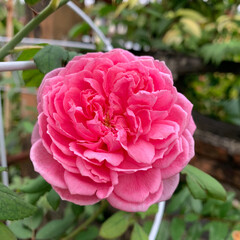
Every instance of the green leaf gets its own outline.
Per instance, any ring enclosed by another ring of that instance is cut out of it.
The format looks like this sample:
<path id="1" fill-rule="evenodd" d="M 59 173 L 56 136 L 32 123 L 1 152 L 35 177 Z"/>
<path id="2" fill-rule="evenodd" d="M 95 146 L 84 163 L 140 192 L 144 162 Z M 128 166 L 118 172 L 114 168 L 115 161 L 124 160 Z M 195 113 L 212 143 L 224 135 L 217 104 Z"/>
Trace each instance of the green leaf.
<path id="1" fill-rule="evenodd" d="M 0 167 L 0 172 L 7 171 L 7 168 L 5 167 Z"/>
<path id="2" fill-rule="evenodd" d="M 40 198 L 42 196 L 46 193 L 45 192 L 44 190 L 43 192 L 31 193 L 26 194 L 27 201 L 32 204 L 36 204 L 37 202 Z"/>
<path id="3" fill-rule="evenodd" d="M 30 5 L 33 5 L 37 3 L 38 2 L 40 2 L 40 0 L 25 0 L 25 4 L 26 3 Z"/>
<path id="4" fill-rule="evenodd" d="M 171 202 L 167 205 L 166 212 L 168 213 L 172 213 L 178 210 L 181 206 L 185 204 L 186 199 L 190 196 L 189 190 L 186 187 L 184 188 L 179 192 L 173 195 L 173 196 L 170 201 Z"/>
<path id="5" fill-rule="evenodd" d="M 68 53 L 68 57 L 67 61 L 73 60 L 72 59 L 76 56 L 80 56 L 80 54 L 76 52 L 72 51 L 69 51 Z"/>
<path id="6" fill-rule="evenodd" d="M 216 200 L 212 199 L 208 199 L 204 205 L 203 206 L 202 212 L 201 214 L 205 216 L 209 216 L 207 215 L 213 216 L 216 208 Z"/>
<path id="7" fill-rule="evenodd" d="M 130 222 L 130 215 L 127 213 L 120 211 L 114 214 L 103 223 L 100 229 L 100 236 L 107 239 L 115 239 L 120 236 L 126 231 L 129 226 Z"/>
<path id="8" fill-rule="evenodd" d="M 139 214 L 142 219 L 143 219 L 147 217 L 148 216 L 155 215 L 158 211 L 158 204 L 154 204 L 150 206 L 147 211 L 143 212 L 138 212 L 138 216 Z"/>
<path id="9" fill-rule="evenodd" d="M 8 188 L 2 184 L 0 184 L 0 219 L 3 220 L 16 220 L 31 216 L 36 210 L 36 208 L 28 203 L 24 201 L 12 191 Z"/>
<path id="10" fill-rule="evenodd" d="M 74 239 L 75 240 L 93 240 L 97 239 L 99 232 L 99 231 L 98 227 L 94 226 L 91 226 L 89 227 L 85 230 L 79 233 Z"/>
<path id="11" fill-rule="evenodd" d="M 79 36 L 80 35 L 86 34 L 89 33 L 90 28 L 91 29 L 89 25 L 87 23 L 83 22 L 84 23 L 80 23 L 73 26 L 70 30 L 68 34 L 70 38 L 75 38 Z"/>
<path id="12" fill-rule="evenodd" d="M 58 220 L 53 220 L 49 222 L 45 225 L 38 231 L 36 235 L 36 239 L 42 239 L 46 240 L 47 239 L 51 239 L 51 240 L 59 237 L 63 235 L 72 224 L 75 218 L 67 217 L 66 218 Z"/>
<path id="13" fill-rule="evenodd" d="M 133 231 L 132 231 L 130 240 L 148 240 L 148 236 L 142 228 L 138 223 L 134 223 L 134 226 Z"/>
<path id="14" fill-rule="evenodd" d="M 157 236 L 156 240 L 168 240 L 169 238 L 169 222 L 165 220 L 163 220 L 160 225 L 159 231 Z"/>
<path id="15" fill-rule="evenodd" d="M 223 204 L 220 204 L 222 205 L 218 207 L 220 208 L 219 211 L 219 217 L 223 218 L 227 216 L 229 211 L 230 211 L 232 207 L 232 203 L 228 202 L 227 202 Z"/>
<path id="16" fill-rule="evenodd" d="M 170 228 L 170 233 L 172 240 L 180 240 L 185 231 L 185 224 L 183 219 L 178 218 L 174 218 L 171 223 Z"/>
<path id="17" fill-rule="evenodd" d="M 201 199 L 202 200 L 207 198 L 207 194 L 198 182 L 193 178 L 187 175 L 186 180 L 186 184 L 187 182 L 188 187 L 194 198 L 199 199 Z"/>
<path id="18" fill-rule="evenodd" d="M 27 227 L 23 225 L 23 221 L 21 219 L 20 221 L 16 221 L 12 222 L 9 226 L 10 230 L 14 233 L 17 238 L 24 239 L 28 239 L 32 237 L 32 230 Z"/>
<path id="19" fill-rule="evenodd" d="M 53 70 L 54 69 L 62 67 L 66 62 L 69 56 L 67 51 L 62 48 L 58 46 L 48 45 L 42 49 L 34 56 L 34 60 L 37 66 L 37 67 L 40 71 L 41 72 L 45 74 Z"/>
<path id="20" fill-rule="evenodd" d="M 100 17 L 102 17 L 106 16 L 110 13 L 115 11 L 116 10 L 116 6 L 109 4 L 105 4 L 107 5 L 103 5 L 99 10 L 98 8 L 98 13 Z"/>
<path id="21" fill-rule="evenodd" d="M 22 121 L 21 124 L 23 128 L 26 133 L 32 133 L 34 126 L 31 122 L 24 120 L 26 121 Z"/>
<path id="22" fill-rule="evenodd" d="M 195 213 L 201 214 L 203 206 L 202 205 L 202 201 L 198 199 L 194 199 L 192 196 L 190 199 L 190 203 L 192 208 Z"/>
<path id="23" fill-rule="evenodd" d="M 187 222 L 195 222 L 199 219 L 199 215 L 198 215 L 194 213 L 188 213 L 184 215 L 184 221 Z"/>
<path id="24" fill-rule="evenodd" d="M 143 227 L 144 231 L 148 234 L 150 234 L 151 228 L 152 230 L 153 222 L 154 221 L 144 221 Z"/>
<path id="25" fill-rule="evenodd" d="M 27 49 L 23 50 L 19 56 L 18 55 L 17 61 L 25 61 L 33 59 L 33 58 L 36 54 L 39 50 L 40 52 L 40 48 L 33 48 L 31 49 Z"/>
<path id="26" fill-rule="evenodd" d="M 55 189 L 51 189 L 51 190 L 47 195 L 47 199 L 49 203 L 54 210 L 57 210 L 58 206 L 59 206 L 61 198 L 59 196 L 54 190 Z"/>
<path id="27" fill-rule="evenodd" d="M 22 76 L 26 86 L 29 87 L 39 87 L 41 83 L 44 76 L 45 75 L 38 70 L 39 69 L 33 69 L 29 70 L 25 70 L 22 72 Z"/>
<path id="28" fill-rule="evenodd" d="M 226 237 L 228 233 L 228 225 L 229 224 L 220 222 L 214 221 L 211 222 L 204 226 L 204 230 L 208 230 L 209 232 L 209 240 L 225 240 Z"/>
<path id="29" fill-rule="evenodd" d="M 82 213 L 84 212 L 84 206 L 77 205 L 73 203 L 72 202 L 71 207 L 73 212 L 76 217 L 77 217 Z"/>
<path id="30" fill-rule="evenodd" d="M 37 177 L 37 178 L 30 180 L 27 184 L 20 188 L 20 192 L 21 191 L 25 193 L 36 193 L 45 191 L 45 192 L 50 190 L 51 186 L 40 176 Z"/>
<path id="31" fill-rule="evenodd" d="M 231 60 L 235 58 L 233 57 L 238 57 L 240 53 L 240 51 L 239 40 L 230 40 L 232 41 L 220 42 L 208 43 L 202 46 L 199 50 L 200 57 L 201 56 L 202 56 L 205 62 L 210 62 L 210 61 L 216 64 L 220 64 L 222 60 Z"/>
<path id="32" fill-rule="evenodd" d="M 5 240 L 17 240 L 17 239 L 10 229 L 4 224 L 1 222 L 0 223 L 0 239 Z"/>
<path id="33" fill-rule="evenodd" d="M 196 223 L 190 227 L 187 231 L 186 238 L 186 240 L 199 240 L 202 233 L 202 227 L 200 223 Z"/>
<path id="34" fill-rule="evenodd" d="M 30 217 L 23 220 L 23 223 L 24 225 L 32 230 L 33 230 L 37 229 L 40 225 L 43 219 L 44 214 L 42 209 L 39 208 L 35 213 L 34 215 Z"/>
<path id="35" fill-rule="evenodd" d="M 188 165 L 182 172 L 182 173 L 187 175 L 187 178 L 186 178 L 189 189 L 193 196 L 198 199 L 205 199 L 209 197 L 225 201 L 226 199 L 226 192 L 222 185 L 215 179 L 209 175 L 198 169 L 190 165 Z"/>

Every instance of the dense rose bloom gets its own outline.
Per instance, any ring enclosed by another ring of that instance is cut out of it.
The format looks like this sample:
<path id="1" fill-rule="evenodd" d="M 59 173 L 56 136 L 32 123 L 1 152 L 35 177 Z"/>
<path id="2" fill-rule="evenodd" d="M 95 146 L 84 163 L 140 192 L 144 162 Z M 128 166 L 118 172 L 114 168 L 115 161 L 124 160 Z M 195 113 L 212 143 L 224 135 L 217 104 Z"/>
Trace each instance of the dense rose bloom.
<path id="1" fill-rule="evenodd" d="M 195 125 L 191 116 L 192 104 L 181 94 L 174 87 L 171 73 L 164 63 L 155 60 L 151 57 L 138 57 L 124 50 L 116 49 L 106 53 L 90 53 L 76 57 L 63 68 L 57 69 L 46 75 L 38 91 L 38 105 L 39 117 L 32 136 L 33 145 L 30 154 L 34 167 L 62 198 L 80 205 L 87 205 L 96 203 L 102 199 L 106 199 L 113 207 L 130 212 L 139 211 L 146 211 L 149 206 L 157 202 L 169 199 L 178 185 L 180 172 L 194 155 L 194 141 L 192 136 L 195 129 Z"/>

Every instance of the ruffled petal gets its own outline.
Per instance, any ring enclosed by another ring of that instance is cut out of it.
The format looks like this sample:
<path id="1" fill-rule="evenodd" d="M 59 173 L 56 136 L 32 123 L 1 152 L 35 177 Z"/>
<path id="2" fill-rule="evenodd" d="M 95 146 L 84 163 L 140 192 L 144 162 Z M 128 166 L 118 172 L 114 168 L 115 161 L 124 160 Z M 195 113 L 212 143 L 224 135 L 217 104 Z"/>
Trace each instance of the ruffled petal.
<path id="1" fill-rule="evenodd" d="M 101 200 L 95 195 L 89 196 L 78 195 L 76 194 L 71 194 L 68 189 L 67 189 L 56 187 L 53 186 L 54 190 L 58 193 L 62 200 L 64 200 L 72 202 L 78 205 L 91 205 L 95 204 Z"/>
<path id="2" fill-rule="evenodd" d="M 32 161 L 35 171 L 41 174 L 42 177 L 49 183 L 54 186 L 62 188 L 66 188 L 67 187 L 64 179 L 64 169 L 46 150 L 43 145 L 41 140 L 38 140 L 38 141 L 34 143 L 31 149 L 30 153 L 30 157 Z"/>
<path id="3" fill-rule="evenodd" d="M 177 174 L 169 178 L 165 179 L 163 179 L 163 191 L 161 196 L 159 200 L 159 202 L 161 201 L 165 201 L 171 198 L 178 185 L 180 177 L 180 174 Z"/>
<path id="4" fill-rule="evenodd" d="M 161 171 L 158 169 L 150 169 L 147 171 L 140 171 L 133 174 L 126 174 L 119 176 L 119 183 L 115 186 L 114 191 L 115 194 L 119 196 L 126 201 L 140 203 L 145 201 L 149 196 L 149 195 L 154 193 L 158 191 L 161 185 Z"/>
<path id="5" fill-rule="evenodd" d="M 146 211 L 150 205 L 157 202 L 160 198 L 163 190 L 163 186 L 161 180 L 161 172 L 157 169 L 150 169 L 150 170 L 127 175 L 128 174 L 119 177 L 119 184 L 115 186 L 114 190 L 110 196 L 107 199 L 112 206 L 121 210 L 129 212 Z"/>
<path id="6" fill-rule="evenodd" d="M 31 138 L 31 144 L 33 144 L 40 139 L 39 128 L 39 126 L 37 122 L 34 126 Z"/>
<path id="7" fill-rule="evenodd" d="M 129 143 L 128 147 L 126 148 L 128 149 L 127 151 L 130 157 L 132 157 L 136 162 L 141 163 L 146 163 L 150 164 L 153 160 L 155 154 L 155 150 L 154 145 L 149 142 L 145 141 L 146 140 L 139 139 L 137 142 L 133 143 Z"/>

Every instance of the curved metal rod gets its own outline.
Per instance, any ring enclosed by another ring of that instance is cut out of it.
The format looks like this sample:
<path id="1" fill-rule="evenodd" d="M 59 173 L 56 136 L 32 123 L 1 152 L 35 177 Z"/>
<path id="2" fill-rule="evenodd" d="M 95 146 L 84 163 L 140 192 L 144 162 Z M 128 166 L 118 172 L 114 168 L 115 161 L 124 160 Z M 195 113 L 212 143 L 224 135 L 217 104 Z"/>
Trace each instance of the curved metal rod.
<path id="1" fill-rule="evenodd" d="M 40 38 L 29 38 L 25 37 L 27 38 L 23 38 L 20 44 L 24 44 L 28 45 L 46 43 L 52 45 L 62 46 L 63 47 L 76 48 L 90 50 L 96 50 L 96 46 L 95 45 L 91 43 L 87 43 L 75 41 L 63 40 L 46 39 Z M 3 43 L 7 42 L 11 40 L 11 38 L 0 36 L 0 42 L 4 42 Z"/>
<path id="2" fill-rule="evenodd" d="M 12 61 L 10 62 L 0 62 L 0 72 L 9 71 L 25 70 L 30 69 L 35 69 L 36 67 L 35 63 L 33 62 L 35 61 Z"/>
<path id="3" fill-rule="evenodd" d="M 67 4 L 68 7 L 70 8 L 81 17 L 84 21 L 88 23 L 90 27 L 94 30 L 103 42 L 104 43 L 106 47 L 106 51 L 109 51 L 113 49 L 113 47 L 110 42 L 109 39 L 107 39 L 103 33 L 96 25 L 88 15 L 79 8 L 76 4 L 71 1 L 70 0 Z"/>
<path id="4" fill-rule="evenodd" d="M 164 212 L 165 206 L 165 202 L 160 202 L 158 206 L 158 211 L 156 215 L 149 235 L 149 240 L 155 240 L 158 233 L 159 229 L 162 219 Z"/>
<path id="5" fill-rule="evenodd" d="M 1 90 L 0 93 L 0 141 L 1 157 L 1 166 L 3 167 L 7 167 L 7 161 L 5 145 L 4 133 L 3 122 L 2 106 L 1 95 Z M 3 184 L 7 186 L 9 185 L 8 172 L 4 171 L 2 173 L 2 180 Z"/>

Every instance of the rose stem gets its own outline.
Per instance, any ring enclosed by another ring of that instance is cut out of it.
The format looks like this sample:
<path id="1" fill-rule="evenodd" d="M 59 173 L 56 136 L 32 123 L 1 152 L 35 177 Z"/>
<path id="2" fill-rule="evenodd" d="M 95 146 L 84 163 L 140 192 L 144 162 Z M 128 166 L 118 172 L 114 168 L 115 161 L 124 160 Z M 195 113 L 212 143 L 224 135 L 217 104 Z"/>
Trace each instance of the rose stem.
<path id="1" fill-rule="evenodd" d="M 1 60 L 6 56 L 7 56 L 12 49 L 26 36 L 37 26 L 45 19 L 56 10 L 68 2 L 70 0 L 51 0 L 51 1 L 47 7 L 34 18 L 24 27 L 7 43 L 0 49 L 0 60 Z"/>
<path id="2" fill-rule="evenodd" d="M 105 210 L 108 205 L 108 202 L 104 200 L 101 203 L 101 205 L 97 211 L 89 218 L 82 224 L 67 236 L 61 239 L 62 240 L 72 240 L 77 234 L 85 229 L 86 229 L 86 227 L 94 221 L 99 215 L 101 213 Z"/>

